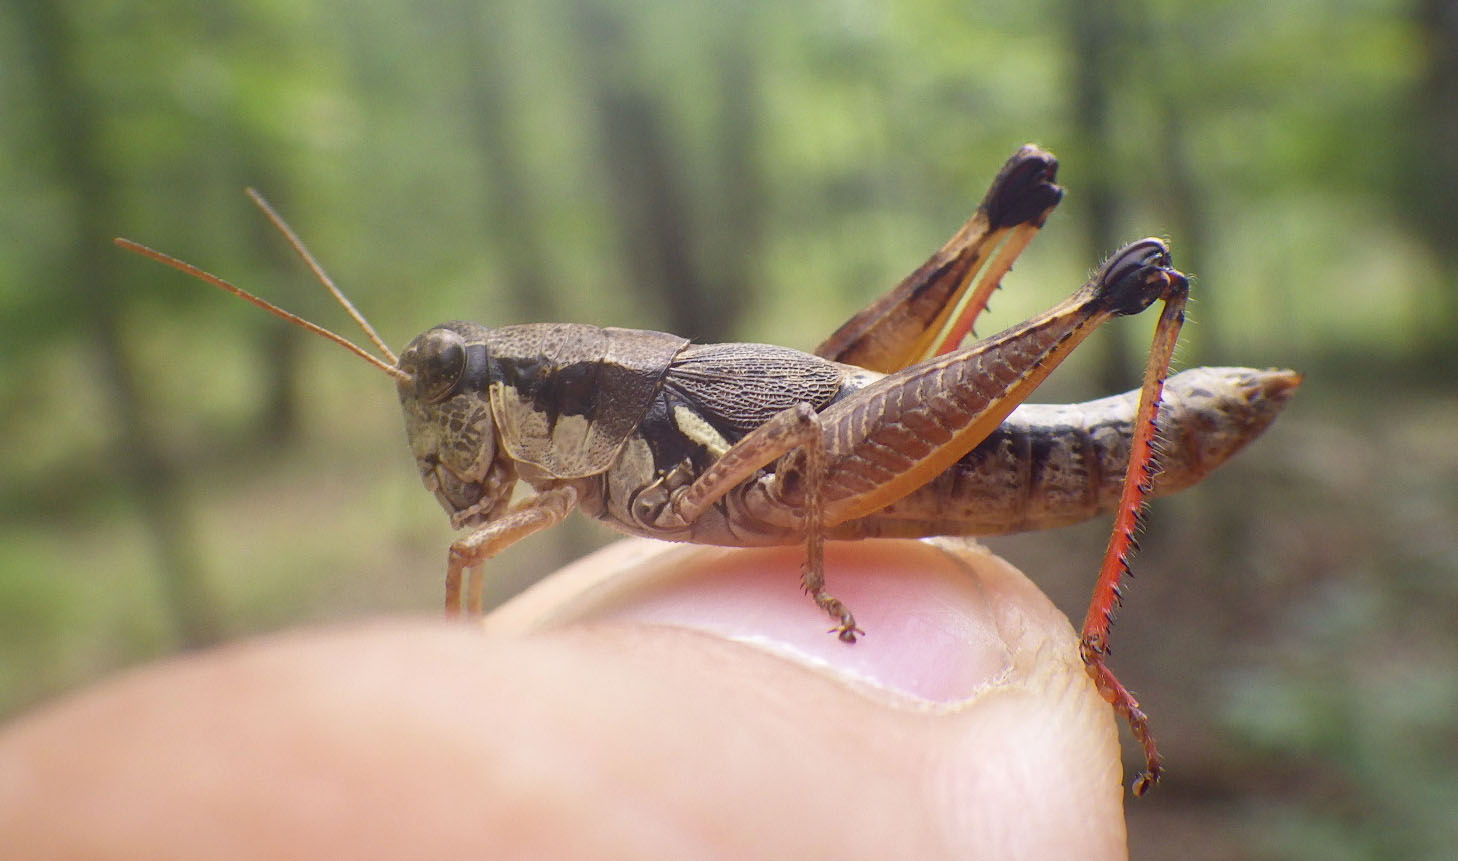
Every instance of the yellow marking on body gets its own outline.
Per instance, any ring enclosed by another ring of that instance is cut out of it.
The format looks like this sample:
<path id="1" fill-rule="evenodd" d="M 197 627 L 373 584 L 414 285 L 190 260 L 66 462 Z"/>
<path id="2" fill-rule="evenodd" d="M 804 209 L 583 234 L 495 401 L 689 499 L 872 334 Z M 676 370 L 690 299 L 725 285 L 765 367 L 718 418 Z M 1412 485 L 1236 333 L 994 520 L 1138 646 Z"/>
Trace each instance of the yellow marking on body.
<path id="1" fill-rule="evenodd" d="M 721 457 L 730 447 L 728 441 L 712 426 L 702 416 L 685 406 L 675 406 L 673 413 L 674 421 L 679 430 L 689 439 L 702 446 L 715 458 Z"/>

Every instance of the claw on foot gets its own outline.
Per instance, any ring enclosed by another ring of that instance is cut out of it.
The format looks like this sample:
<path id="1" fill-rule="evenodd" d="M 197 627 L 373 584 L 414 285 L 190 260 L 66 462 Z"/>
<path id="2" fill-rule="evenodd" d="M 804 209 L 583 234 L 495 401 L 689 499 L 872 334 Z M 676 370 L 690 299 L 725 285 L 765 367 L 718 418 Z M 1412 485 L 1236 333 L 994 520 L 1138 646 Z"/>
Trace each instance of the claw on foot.
<path id="1" fill-rule="evenodd" d="M 1101 697 L 1112 705 L 1117 715 L 1127 723 L 1135 739 L 1141 746 L 1145 755 L 1146 769 L 1132 782 L 1131 791 L 1137 797 L 1142 796 L 1157 784 L 1163 772 L 1162 759 L 1156 747 L 1147 716 L 1140 708 L 1138 702 L 1118 680 L 1103 661 L 1108 652 L 1106 640 L 1097 635 L 1085 635 L 1079 647 L 1087 671 Z"/>
<path id="2" fill-rule="evenodd" d="M 1157 765 L 1140 774 L 1133 782 L 1131 789 L 1134 796 L 1141 797 L 1157 784 L 1163 772 L 1163 768 Z"/>

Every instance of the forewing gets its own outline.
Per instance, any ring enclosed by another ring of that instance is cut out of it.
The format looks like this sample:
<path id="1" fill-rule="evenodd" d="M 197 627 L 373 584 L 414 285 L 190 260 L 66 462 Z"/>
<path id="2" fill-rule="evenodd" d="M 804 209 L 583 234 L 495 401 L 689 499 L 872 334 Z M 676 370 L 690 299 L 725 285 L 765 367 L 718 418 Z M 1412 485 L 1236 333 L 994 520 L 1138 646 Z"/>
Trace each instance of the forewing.
<path id="1" fill-rule="evenodd" d="M 818 411 L 828 404 L 840 393 L 844 379 L 843 366 L 799 351 L 771 345 L 732 343 L 688 346 L 673 362 L 664 387 L 683 403 L 689 405 L 731 443 L 777 414 L 799 403 L 807 403 Z"/>

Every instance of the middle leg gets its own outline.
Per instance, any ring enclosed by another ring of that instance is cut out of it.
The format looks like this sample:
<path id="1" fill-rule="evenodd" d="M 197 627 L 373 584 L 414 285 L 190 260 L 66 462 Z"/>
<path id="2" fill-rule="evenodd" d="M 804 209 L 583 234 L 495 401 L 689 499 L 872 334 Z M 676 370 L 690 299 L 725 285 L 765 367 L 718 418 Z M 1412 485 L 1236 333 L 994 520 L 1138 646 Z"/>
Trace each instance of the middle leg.
<path id="1" fill-rule="evenodd" d="M 655 518 L 660 526 L 689 525 L 731 491 L 747 482 L 759 471 L 780 461 L 769 481 L 768 495 L 777 502 L 794 499 L 806 545 L 806 561 L 802 579 L 803 587 L 821 609 L 837 622 L 832 631 L 844 642 L 853 643 L 861 632 L 847 606 L 826 590 L 823 559 L 824 530 L 823 499 L 824 469 L 824 435 L 818 414 L 808 405 L 803 403 L 775 415 L 770 420 L 741 438 L 695 480 L 672 494 L 664 511 Z"/>

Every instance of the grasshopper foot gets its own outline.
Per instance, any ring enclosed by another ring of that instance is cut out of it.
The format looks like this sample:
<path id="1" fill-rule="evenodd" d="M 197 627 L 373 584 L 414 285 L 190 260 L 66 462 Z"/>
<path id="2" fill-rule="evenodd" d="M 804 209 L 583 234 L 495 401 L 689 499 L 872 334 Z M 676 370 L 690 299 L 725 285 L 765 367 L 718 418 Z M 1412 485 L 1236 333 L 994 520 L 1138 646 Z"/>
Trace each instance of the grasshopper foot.
<path id="1" fill-rule="evenodd" d="M 1157 784 L 1163 772 L 1162 766 L 1155 764 L 1137 777 L 1132 786 L 1132 792 L 1137 797 L 1142 797 L 1150 789 Z"/>
<path id="2" fill-rule="evenodd" d="M 1138 702 L 1117 679 L 1104 661 L 1108 649 L 1101 637 L 1086 635 L 1083 639 L 1080 649 L 1087 673 L 1094 682 L 1102 698 L 1113 706 L 1117 714 L 1125 720 L 1145 754 L 1146 768 L 1133 782 L 1131 790 L 1136 797 L 1142 796 L 1157 783 L 1163 773 L 1162 757 L 1158 751 L 1149 724 L 1148 717 L 1140 708 Z"/>
<path id="3" fill-rule="evenodd" d="M 830 629 L 828 633 L 836 634 L 838 639 L 849 644 L 854 644 L 859 636 L 864 635 L 864 631 L 857 626 L 853 615 L 841 601 L 822 589 L 816 589 L 810 593 L 816 604 L 837 622 L 836 626 Z"/>

